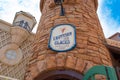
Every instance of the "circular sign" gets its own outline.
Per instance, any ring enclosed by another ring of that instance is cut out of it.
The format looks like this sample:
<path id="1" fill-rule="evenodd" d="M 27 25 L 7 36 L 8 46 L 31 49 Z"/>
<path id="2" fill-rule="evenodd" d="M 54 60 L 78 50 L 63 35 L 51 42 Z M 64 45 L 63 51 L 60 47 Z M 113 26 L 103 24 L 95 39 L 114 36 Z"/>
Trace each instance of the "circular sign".
<path id="1" fill-rule="evenodd" d="M 55 51 L 62 52 L 68 51 L 72 49 L 76 46 L 76 30 L 74 26 L 70 24 L 62 24 L 58 25 L 53 28 L 52 28 L 49 42 L 49 48 Z"/>

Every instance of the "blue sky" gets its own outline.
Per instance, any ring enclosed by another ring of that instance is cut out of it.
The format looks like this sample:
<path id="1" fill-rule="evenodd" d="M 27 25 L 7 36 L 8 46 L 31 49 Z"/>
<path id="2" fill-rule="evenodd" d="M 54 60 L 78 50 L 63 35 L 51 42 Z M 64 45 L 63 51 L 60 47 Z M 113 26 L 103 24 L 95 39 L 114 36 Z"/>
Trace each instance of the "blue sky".
<path id="1" fill-rule="evenodd" d="M 0 0 L 0 19 L 4 20 L 10 23 L 12 23 L 16 12 L 23 11 L 31 13 L 34 17 L 35 15 L 35 17 L 38 23 L 41 14 L 40 13 L 39 8 L 39 4 L 40 0 Z M 36 25 L 33 31 L 34 33 L 36 31 L 37 27 L 37 25 Z"/>
<path id="2" fill-rule="evenodd" d="M 100 22 L 102 26 L 105 36 L 108 37 L 117 32 L 120 32 L 120 9 L 119 11 L 120 0 L 97 0 L 99 1 L 99 5 L 98 10 L 97 12 L 100 20 Z"/>
<path id="3" fill-rule="evenodd" d="M 98 13 L 99 19 L 104 32 L 106 38 L 112 35 L 117 32 L 120 32 L 120 9 L 119 11 L 120 0 L 97 0 L 99 1 L 99 5 L 97 13 Z M 32 15 L 36 17 L 37 21 L 38 22 L 39 22 L 40 14 L 41 16 L 39 9 L 39 1 L 41 0 L 0 0 L 0 19 L 2 19 L 10 23 L 12 23 L 13 20 L 16 12 L 21 11 L 21 10 L 24 11 L 31 13 Z M 36 31 L 37 27 L 37 25 L 36 25 L 33 31 L 34 32 Z"/>
<path id="4" fill-rule="evenodd" d="M 120 21 L 120 9 L 119 11 L 120 7 L 119 9 L 120 5 L 120 0 L 106 0 L 108 1 L 104 2 L 105 7 L 109 7 L 107 8 L 111 10 L 111 17 L 117 21 Z"/>

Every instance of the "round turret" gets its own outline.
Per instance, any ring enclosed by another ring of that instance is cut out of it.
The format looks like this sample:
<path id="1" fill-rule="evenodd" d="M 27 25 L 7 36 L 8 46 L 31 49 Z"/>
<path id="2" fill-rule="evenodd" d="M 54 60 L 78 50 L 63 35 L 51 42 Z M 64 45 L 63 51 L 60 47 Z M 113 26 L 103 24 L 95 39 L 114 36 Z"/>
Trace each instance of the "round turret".
<path id="1" fill-rule="evenodd" d="M 63 79 L 71 80 L 68 78 L 72 78 L 76 80 L 82 80 L 82 78 L 86 71 L 87 71 L 92 67 L 96 65 L 101 65 L 101 64 L 109 66 L 112 66 L 112 64 L 109 52 L 104 44 L 105 42 L 105 38 L 100 24 L 98 18 L 96 11 L 97 10 L 98 2 L 97 0 L 65 0 L 59 4 L 56 4 L 54 0 L 41 0 L 40 7 L 41 13 L 42 11 L 42 16 L 39 24 L 36 36 L 36 41 L 34 49 L 34 55 L 31 61 L 30 67 L 30 71 L 33 80 L 65 80 Z M 60 16 L 62 11 L 63 11 L 64 15 Z M 57 1 L 62 1 L 60 0 L 55 0 Z M 71 74 L 75 74 L 76 75 L 71 75 Z M 80 76 L 75 76 L 78 75 Z"/>

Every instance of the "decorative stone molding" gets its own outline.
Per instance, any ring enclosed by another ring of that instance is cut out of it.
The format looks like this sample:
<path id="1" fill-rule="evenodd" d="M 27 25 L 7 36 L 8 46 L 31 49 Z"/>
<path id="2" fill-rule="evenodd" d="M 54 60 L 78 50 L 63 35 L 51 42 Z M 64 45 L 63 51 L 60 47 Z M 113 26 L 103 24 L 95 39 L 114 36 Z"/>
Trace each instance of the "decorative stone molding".
<path id="1" fill-rule="evenodd" d="M 7 32 L 10 32 L 10 28 L 12 27 L 12 24 L 9 23 L 0 19 L 0 29 Z"/>
<path id="2" fill-rule="evenodd" d="M 36 21 L 35 17 L 30 14 L 31 13 L 21 11 L 19 12 L 17 12 L 13 21 L 13 26 L 16 26 L 16 22 L 18 22 L 22 20 L 23 21 L 28 22 L 28 24 L 30 28 L 30 33 L 34 27 L 36 23 Z M 18 24 L 17 26 L 19 26 Z M 20 25 L 20 27 L 21 27 L 21 26 Z"/>
<path id="3" fill-rule="evenodd" d="M 20 46 L 18 46 L 15 44 L 9 44 L 5 46 L 0 49 L 0 61 L 1 61 L 6 64 L 11 66 L 14 65 L 18 64 L 21 60 L 23 56 L 23 55 L 19 47 Z M 14 52 L 16 53 L 13 53 Z M 12 56 L 12 54 L 13 54 L 13 55 Z"/>
<path id="4" fill-rule="evenodd" d="M 11 30 L 12 41 L 10 42 L 17 44 L 18 46 L 22 45 L 23 41 L 25 41 L 30 35 L 30 33 L 24 29 L 20 27 L 15 26 L 17 27 L 12 27 Z"/>
<path id="5" fill-rule="evenodd" d="M 106 39 L 107 43 L 107 45 L 118 48 L 120 48 L 120 42 L 115 40 L 110 39 Z"/>
<path id="6" fill-rule="evenodd" d="M 29 61 L 32 55 L 33 55 L 32 48 L 33 48 L 35 33 L 34 35 L 31 31 L 33 28 L 36 23 L 36 21 L 34 17 L 28 13 L 21 11 L 17 13 L 16 12 L 15 20 L 14 18 L 13 24 L 8 23 L 8 22 L 1 20 L 0 21 L 0 75 L 4 75 L 5 76 L 10 77 L 21 80 L 24 80 L 24 76 L 27 74 L 25 74 L 27 66 L 29 63 Z M 17 26 L 15 25 L 14 24 L 14 23 L 18 22 L 22 21 L 23 21 L 22 26 L 21 27 L 21 23 L 20 22 Z M 25 23 L 27 23 L 27 27 L 29 27 L 30 29 L 30 31 L 26 29 L 29 29 L 27 28 L 26 28 Z M 2 80 L 4 79 L 0 77 L 0 80 Z"/>

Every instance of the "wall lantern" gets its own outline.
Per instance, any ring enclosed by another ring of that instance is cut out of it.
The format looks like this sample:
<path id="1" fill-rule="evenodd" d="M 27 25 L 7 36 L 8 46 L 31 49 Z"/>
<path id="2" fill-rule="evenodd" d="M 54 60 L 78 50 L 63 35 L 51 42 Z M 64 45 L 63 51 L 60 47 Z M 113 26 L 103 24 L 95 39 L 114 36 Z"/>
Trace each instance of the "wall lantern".
<path id="1" fill-rule="evenodd" d="M 63 4 L 61 4 L 65 1 L 63 0 L 54 0 L 54 1 L 56 5 L 60 5 L 61 7 L 61 9 L 60 16 L 64 16 L 65 12 L 64 11 Z"/>

